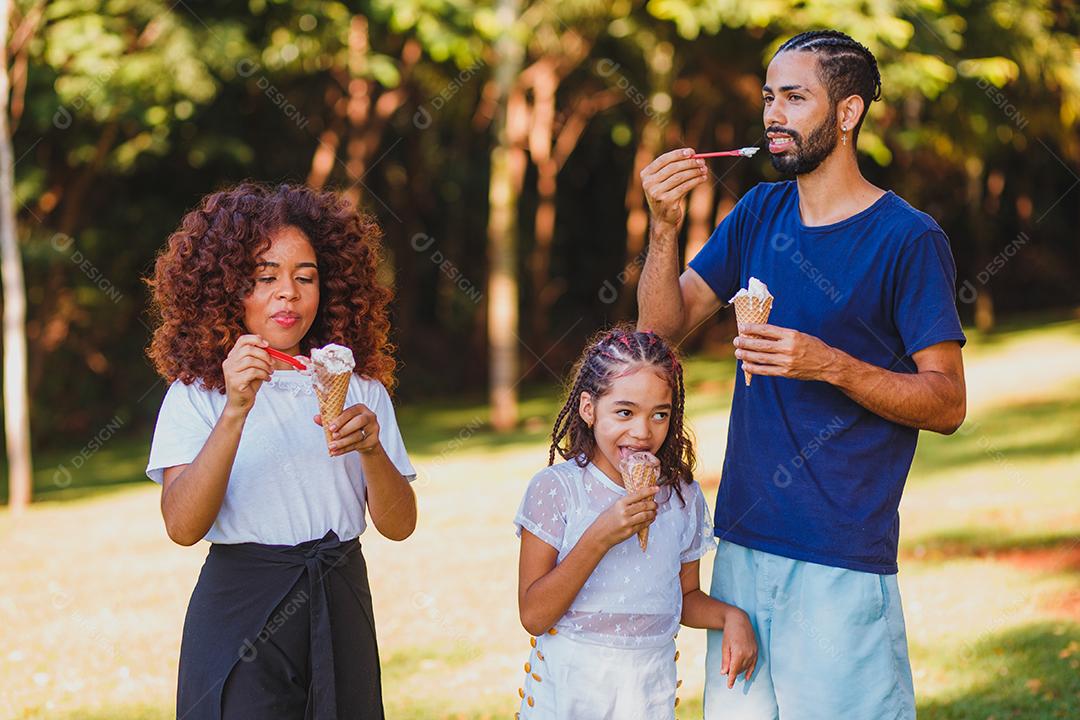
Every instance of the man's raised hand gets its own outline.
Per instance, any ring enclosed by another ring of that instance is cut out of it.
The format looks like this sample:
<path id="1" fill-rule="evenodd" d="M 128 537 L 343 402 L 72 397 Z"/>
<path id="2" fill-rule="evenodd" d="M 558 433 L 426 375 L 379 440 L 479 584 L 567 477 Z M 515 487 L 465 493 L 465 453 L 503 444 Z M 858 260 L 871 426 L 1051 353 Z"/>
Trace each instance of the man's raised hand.
<path id="1" fill-rule="evenodd" d="M 685 213 L 683 200 L 690 191 L 707 180 L 708 172 L 704 159 L 693 159 L 694 150 L 687 148 L 681 148 L 664 154 L 657 158 L 641 171 L 640 175 L 653 222 L 667 225 L 676 229 L 681 227 Z"/>

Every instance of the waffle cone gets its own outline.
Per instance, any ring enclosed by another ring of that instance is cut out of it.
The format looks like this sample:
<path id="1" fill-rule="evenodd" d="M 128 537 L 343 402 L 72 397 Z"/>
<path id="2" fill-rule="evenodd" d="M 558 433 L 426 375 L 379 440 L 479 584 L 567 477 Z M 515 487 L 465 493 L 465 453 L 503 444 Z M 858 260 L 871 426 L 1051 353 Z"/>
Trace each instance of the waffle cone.
<path id="1" fill-rule="evenodd" d="M 321 418 L 325 436 L 328 444 L 332 441 L 332 434 L 328 426 L 343 412 L 352 372 L 329 374 L 316 365 L 314 369 L 316 381 L 314 387 L 319 404 Z"/>
<path id="2" fill-rule="evenodd" d="M 659 461 L 649 453 L 640 452 L 630 456 L 621 464 L 620 471 L 626 488 L 630 493 L 658 484 L 660 469 Z M 647 550 L 649 528 L 647 527 L 637 533 L 640 546 L 643 552 Z"/>
<path id="3" fill-rule="evenodd" d="M 744 295 L 735 298 L 733 302 L 737 323 L 741 332 L 742 327 L 747 324 L 760 324 L 767 323 L 770 313 L 774 297 L 770 296 L 763 301 L 753 297 Z M 750 386 L 752 374 L 744 370 L 745 385 Z"/>

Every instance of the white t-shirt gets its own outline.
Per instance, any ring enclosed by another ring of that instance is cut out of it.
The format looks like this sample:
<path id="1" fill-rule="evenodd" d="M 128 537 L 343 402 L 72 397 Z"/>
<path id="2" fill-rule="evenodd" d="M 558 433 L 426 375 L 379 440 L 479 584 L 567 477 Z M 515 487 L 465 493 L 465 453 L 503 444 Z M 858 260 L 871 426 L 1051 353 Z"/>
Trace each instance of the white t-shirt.
<path id="1" fill-rule="evenodd" d="M 274 370 L 271 380 L 262 384 L 244 425 L 221 510 L 204 540 L 230 544 L 246 542 L 291 545 L 322 537 L 331 529 L 344 541 L 359 536 L 365 529 L 366 488 L 358 452 L 330 457 L 323 429 L 312 421 L 319 409 L 310 378 L 294 370 Z M 175 381 L 168 389 L 157 420 L 147 470 L 148 477 L 161 485 L 165 468 L 191 463 L 202 449 L 226 404 L 226 394 Z M 406 453 L 390 397 L 380 381 L 352 375 L 345 406 L 362 403 L 378 417 L 381 443 L 393 464 L 411 482 L 416 474 Z"/>
<path id="2" fill-rule="evenodd" d="M 574 639 L 615 647 L 656 647 L 670 642 L 680 625 L 682 594 L 679 576 L 682 564 L 696 560 L 715 548 L 711 518 L 699 483 L 681 486 L 683 502 L 669 485 L 657 493 L 658 514 L 650 529 L 646 553 L 642 551 L 636 534 L 608 550 L 563 617 L 554 626 Z M 530 482 L 515 520 L 519 537 L 523 528 L 559 551 L 557 562 L 562 562 L 596 518 L 628 492 L 590 462 L 584 469 L 571 460 L 542 469 Z"/>

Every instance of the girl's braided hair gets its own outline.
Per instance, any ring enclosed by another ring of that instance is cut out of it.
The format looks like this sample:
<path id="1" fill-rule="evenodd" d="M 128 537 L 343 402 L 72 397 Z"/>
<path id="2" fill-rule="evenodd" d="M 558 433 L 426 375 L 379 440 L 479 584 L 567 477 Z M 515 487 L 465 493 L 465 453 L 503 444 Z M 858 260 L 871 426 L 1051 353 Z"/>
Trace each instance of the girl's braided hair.
<path id="1" fill-rule="evenodd" d="M 684 424 L 685 394 L 682 366 L 674 350 L 662 337 L 652 332 L 641 332 L 625 326 L 619 326 L 595 335 L 573 368 L 566 400 L 554 423 L 549 451 L 549 465 L 553 464 L 556 452 L 564 459 L 571 459 L 584 468 L 597 450 L 592 429 L 582 418 L 579 412 L 581 393 L 588 392 L 594 401 L 609 392 L 614 380 L 644 367 L 656 371 L 666 379 L 672 391 L 672 408 L 667 436 L 656 455 L 661 464 L 661 485 L 671 485 L 682 500 L 680 484 L 692 482 L 695 459 L 692 437 Z"/>

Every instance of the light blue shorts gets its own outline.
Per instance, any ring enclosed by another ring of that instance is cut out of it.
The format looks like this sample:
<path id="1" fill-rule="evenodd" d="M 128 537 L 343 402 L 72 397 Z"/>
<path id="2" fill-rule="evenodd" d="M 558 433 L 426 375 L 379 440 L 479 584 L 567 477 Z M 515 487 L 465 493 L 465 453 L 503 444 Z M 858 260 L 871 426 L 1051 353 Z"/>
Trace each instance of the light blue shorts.
<path id="1" fill-rule="evenodd" d="M 759 657 L 754 676 L 748 684 L 741 675 L 730 691 L 722 673 L 722 631 L 708 631 L 704 719 L 710 720 L 913 720 L 916 715 L 905 628 L 896 575 L 880 575 L 795 560 L 721 541 L 715 559 L 711 596 L 745 610 L 754 626 L 759 645 Z"/>

